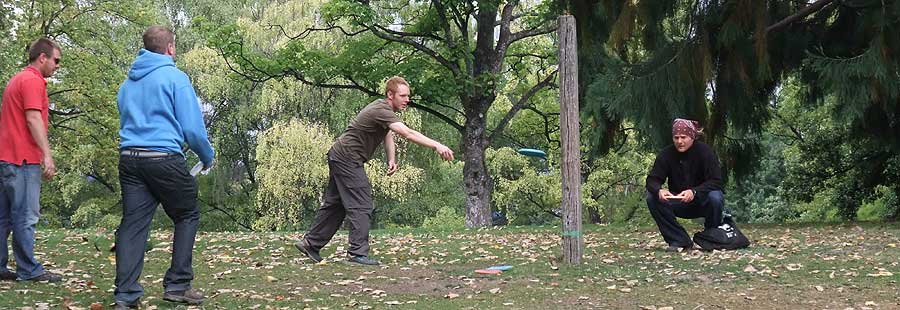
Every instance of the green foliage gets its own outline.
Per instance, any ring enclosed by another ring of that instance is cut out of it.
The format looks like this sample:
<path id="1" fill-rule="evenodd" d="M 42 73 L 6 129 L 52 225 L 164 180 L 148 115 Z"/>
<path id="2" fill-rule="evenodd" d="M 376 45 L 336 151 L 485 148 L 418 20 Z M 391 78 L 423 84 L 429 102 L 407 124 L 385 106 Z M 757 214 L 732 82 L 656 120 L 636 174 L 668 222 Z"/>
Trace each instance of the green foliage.
<path id="1" fill-rule="evenodd" d="M 433 230 L 457 230 L 464 227 L 464 216 L 455 210 L 457 208 L 447 207 L 442 207 L 432 216 L 427 218 L 422 225 L 423 228 Z"/>
<path id="2" fill-rule="evenodd" d="M 900 204 L 897 193 L 889 187 L 885 186 L 878 186 L 876 189 L 875 199 L 865 203 L 861 206 L 858 212 L 858 219 L 864 221 L 881 221 L 887 219 L 892 219 L 896 218 Z"/>
<path id="3" fill-rule="evenodd" d="M 506 214 L 509 224 L 515 225 L 546 224 L 556 220 L 552 210 L 560 208 L 561 197 L 560 174 L 559 170 L 554 169 L 546 173 L 538 173 L 539 167 L 530 166 L 528 157 L 520 155 L 513 149 L 504 147 L 499 149 L 489 149 L 486 154 L 488 168 L 491 173 L 494 184 L 494 193 L 493 200 L 498 209 Z"/>
<path id="4" fill-rule="evenodd" d="M 604 223 L 616 223 L 636 221 L 641 222 L 641 212 L 647 209 L 644 200 L 646 199 L 645 178 L 655 158 L 655 154 L 639 150 L 636 139 L 631 138 L 616 151 L 609 153 L 605 156 L 592 161 L 584 173 L 585 181 L 582 188 L 584 207 L 590 210 L 588 214 L 596 214 L 592 221 Z"/>
<path id="5" fill-rule="evenodd" d="M 320 194 L 328 179 L 328 169 L 325 155 L 330 147 L 333 138 L 325 130 L 321 125 L 300 121 L 291 121 L 274 125 L 259 136 L 256 153 L 256 159 L 259 164 L 257 174 L 259 185 L 256 197 L 257 209 L 262 216 L 254 222 L 253 228 L 259 230 L 282 229 L 297 229 L 301 223 L 318 205 Z"/>
<path id="6" fill-rule="evenodd" d="M 417 185 L 414 191 L 410 192 L 407 198 L 399 201 L 383 199 L 376 199 L 375 219 L 379 227 L 389 227 L 393 226 L 408 227 L 419 227 L 429 218 L 433 216 L 443 209 L 453 210 L 461 215 L 465 207 L 465 201 L 464 192 L 461 180 L 462 176 L 463 163 L 458 161 L 451 163 L 439 163 L 423 168 L 422 180 Z M 417 147 L 410 147 L 409 151 L 422 149 Z M 401 161 L 401 170 L 406 169 Z M 382 195 L 376 193 L 376 198 Z M 433 152 L 429 156 L 434 157 Z"/>

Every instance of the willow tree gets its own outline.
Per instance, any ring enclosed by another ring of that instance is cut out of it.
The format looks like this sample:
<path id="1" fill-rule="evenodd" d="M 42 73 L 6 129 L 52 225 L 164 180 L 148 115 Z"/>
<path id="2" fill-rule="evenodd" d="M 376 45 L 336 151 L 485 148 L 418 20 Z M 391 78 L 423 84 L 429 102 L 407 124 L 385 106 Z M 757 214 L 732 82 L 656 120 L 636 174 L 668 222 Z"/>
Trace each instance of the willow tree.
<path id="1" fill-rule="evenodd" d="M 260 81 L 274 78 L 291 77 L 312 86 L 358 90 L 372 97 L 383 96 L 381 87 L 385 78 L 394 75 L 404 75 L 412 85 L 415 97 L 410 106 L 426 113 L 454 128 L 461 135 L 460 154 L 465 162 L 463 174 L 466 196 L 466 227 L 490 226 L 491 182 L 485 164 L 485 151 L 521 109 L 528 107 L 531 96 L 552 84 L 555 73 L 552 67 L 534 68 L 516 65 L 514 61 L 523 58 L 552 58 L 553 48 L 530 47 L 514 54 L 509 51 L 532 38 L 549 34 L 555 29 L 555 24 L 541 15 L 548 8 L 532 1 L 506 0 L 477 1 L 462 0 L 399 1 L 331 0 L 320 8 L 320 19 L 303 30 L 276 24 L 266 25 L 292 39 L 272 53 L 259 53 L 245 47 L 241 28 L 235 25 L 207 25 L 211 44 L 247 79 Z M 497 124 L 489 124 L 486 117 L 506 80 L 525 70 L 537 72 L 543 76 L 511 95 L 518 99 Z M 308 39 L 323 33 L 338 34 L 341 38 L 338 45 L 323 48 L 307 44 Z"/>
<path id="2" fill-rule="evenodd" d="M 586 96 L 598 99 L 587 104 L 585 117 L 600 129 L 618 125 L 608 120 L 627 120 L 657 147 L 669 140 L 669 122 L 675 117 L 686 117 L 700 120 L 705 126 L 706 138 L 719 152 L 726 168 L 740 175 L 752 168 L 760 153 L 758 136 L 772 116 L 772 99 L 785 76 L 799 75 L 808 95 L 803 99 L 808 105 L 817 106 L 828 100 L 836 100 L 834 118 L 851 124 L 847 136 L 864 136 L 884 145 L 885 155 L 875 157 L 889 159 L 897 151 L 898 114 L 898 58 L 895 52 L 900 46 L 897 35 L 900 6 L 897 1 L 864 0 L 850 1 L 819 0 L 814 2 L 782 0 L 763 1 L 741 0 L 697 1 L 672 0 L 656 1 L 572 1 L 573 5 L 591 6 L 592 10 L 579 10 L 575 12 L 601 20 L 586 32 L 596 31 L 605 34 L 604 46 L 612 52 L 603 55 L 604 65 L 589 69 L 590 83 Z M 857 189 L 871 188 L 871 184 L 885 182 L 883 177 L 879 181 L 851 186 Z M 870 173 L 883 174 L 885 165 L 874 165 Z M 857 197 L 840 201 L 851 209 Z M 586 44 L 584 48 L 597 48 Z"/>

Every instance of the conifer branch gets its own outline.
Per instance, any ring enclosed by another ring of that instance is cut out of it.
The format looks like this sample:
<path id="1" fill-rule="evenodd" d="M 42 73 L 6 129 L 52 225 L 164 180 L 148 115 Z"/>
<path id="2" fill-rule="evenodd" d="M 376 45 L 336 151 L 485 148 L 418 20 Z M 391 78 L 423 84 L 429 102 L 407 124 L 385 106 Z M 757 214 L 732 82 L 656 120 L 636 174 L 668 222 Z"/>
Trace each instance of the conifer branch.
<path id="1" fill-rule="evenodd" d="M 766 28 L 767 33 L 780 30 L 790 24 L 797 21 L 822 9 L 827 5 L 832 3 L 835 0 L 820 0 L 802 9 L 793 15 L 789 16 L 774 24 Z"/>

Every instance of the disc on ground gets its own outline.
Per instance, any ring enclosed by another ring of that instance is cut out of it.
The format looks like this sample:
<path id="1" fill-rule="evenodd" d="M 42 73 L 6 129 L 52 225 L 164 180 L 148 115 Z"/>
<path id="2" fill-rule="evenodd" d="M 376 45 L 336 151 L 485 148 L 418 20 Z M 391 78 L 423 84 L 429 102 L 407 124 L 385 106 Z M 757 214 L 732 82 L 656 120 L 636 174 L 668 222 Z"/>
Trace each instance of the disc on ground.
<path id="1" fill-rule="evenodd" d="M 474 271 L 476 272 L 474 273 L 485 274 L 499 274 L 503 272 L 500 270 L 483 269 L 479 269 Z"/>

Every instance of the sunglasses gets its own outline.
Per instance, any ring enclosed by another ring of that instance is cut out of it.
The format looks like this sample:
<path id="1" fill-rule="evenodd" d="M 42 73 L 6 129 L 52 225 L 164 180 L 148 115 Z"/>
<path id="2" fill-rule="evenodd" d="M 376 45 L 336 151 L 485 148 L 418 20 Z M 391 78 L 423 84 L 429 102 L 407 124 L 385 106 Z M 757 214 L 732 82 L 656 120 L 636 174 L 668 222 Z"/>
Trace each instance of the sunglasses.
<path id="1" fill-rule="evenodd" d="M 61 58 L 51 58 L 51 60 L 53 60 L 56 65 L 57 63 L 57 65 L 61 62 Z M 43 55 L 48 58 L 50 58 L 50 56 L 45 53 Z"/>

